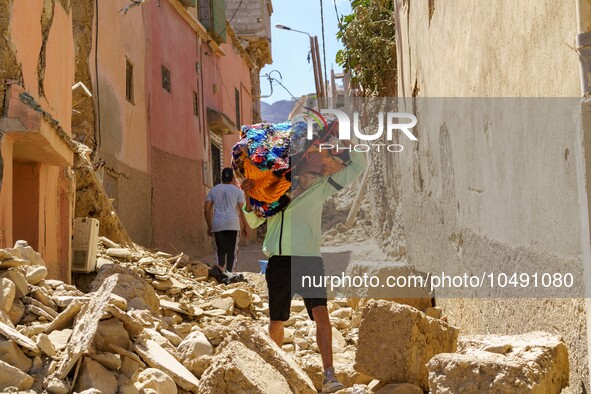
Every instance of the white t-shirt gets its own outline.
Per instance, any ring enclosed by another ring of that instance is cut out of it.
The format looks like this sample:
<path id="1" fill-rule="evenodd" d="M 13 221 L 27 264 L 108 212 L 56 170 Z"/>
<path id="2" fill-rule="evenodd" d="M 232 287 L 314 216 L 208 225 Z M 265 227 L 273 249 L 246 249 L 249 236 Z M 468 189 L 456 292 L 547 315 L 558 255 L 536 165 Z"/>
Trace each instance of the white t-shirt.
<path id="1" fill-rule="evenodd" d="M 220 183 L 211 189 L 207 196 L 206 201 L 213 201 L 213 207 L 212 232 L 225 231 L 229 230 L 236 231 L 240 231 L 240 219 L 237 210 L 237 205 L 246 203 L 242 190 L 232 184 L 228 184 Z"/>

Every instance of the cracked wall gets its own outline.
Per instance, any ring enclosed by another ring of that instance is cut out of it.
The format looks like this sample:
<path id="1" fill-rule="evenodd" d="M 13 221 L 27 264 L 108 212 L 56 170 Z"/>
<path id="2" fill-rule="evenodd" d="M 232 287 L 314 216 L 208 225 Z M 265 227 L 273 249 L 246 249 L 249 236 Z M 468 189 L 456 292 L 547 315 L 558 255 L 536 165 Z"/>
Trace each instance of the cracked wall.
<path id="1" fill-rule="evenodd" d="M 374 173 L 370 180 L 368 197 L 375 208 L 371 213 L 376 236 L 391 257 L 404 257 L 419 268 L 436 272 L 450 266 L 466 271 L 475 266 L 506 267 L 508 261 L 518 270 L 533 267 L 570 269 L 581 272 L 581 251 L 575 157 L 575 136 L 566 131 L 573 129 L 573 113 L 563 120 L 570 127 L 550 126 L 555 118 L 531 127 L 527 114 L 522 118 L 513 110 L 504 120 L 485 108 L 467 119 L 459 101 L 439 105 L 423 97 L 516 97 L 520 96 L 579 97 L 578 56 L 564 43 L 573 41 L 576 34 L 575 3 L 542 3 L 523 0 L 475 3 L 457 1 L 436 3 L 430 10 L 428 3 L 399 0 L 398 37 L 398 93 L 418 98 L 409 100 L 407 110 L 417 115 L 419 123 L 415 130 L 419 143 L 404 141 L 405 151 L 398 155 L 372 155 Z M 565 393 L 589 392 L 586 315 L 584 299 L 555 299 L 542 298 L 468 299 L 437 298 L 451 322 L 461 328 L 462 333 L 482 333 L 514 334 L 536 330 L 542 330 L 562 335 L 568 344 L 571 370 L 570 386 Z M 504 133 L 499 125 L 511 121 L 524 123 L 518 134 Z"/>

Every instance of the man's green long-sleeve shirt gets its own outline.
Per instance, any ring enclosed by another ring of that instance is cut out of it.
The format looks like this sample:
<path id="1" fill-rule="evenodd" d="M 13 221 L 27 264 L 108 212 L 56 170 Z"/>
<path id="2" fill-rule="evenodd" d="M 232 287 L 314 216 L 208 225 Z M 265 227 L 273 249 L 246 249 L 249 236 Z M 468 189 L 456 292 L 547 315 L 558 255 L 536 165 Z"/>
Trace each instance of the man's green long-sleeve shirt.
<path id="1" fill-rule="evenodd" d="M 269 257 L 276 255 L 295 256 L 321 256 L 321 226 L 323 205 L 328 198 L 339 191 L 339 186 L 345 187 L 352 183 L 367 167 L 367 162 L 363 154 L 358 152 L 350 152 L 350 163 L 337 173 L 317 179 L 310 187 L 292 201 L 284 211 L 266 219 L 258 217 L 254 212 L 248 212 L 244 209 L 246 220 L 251 228 L 256 228 L 267 220 L 267 231 L 263 245 L 263 253 Z"/>

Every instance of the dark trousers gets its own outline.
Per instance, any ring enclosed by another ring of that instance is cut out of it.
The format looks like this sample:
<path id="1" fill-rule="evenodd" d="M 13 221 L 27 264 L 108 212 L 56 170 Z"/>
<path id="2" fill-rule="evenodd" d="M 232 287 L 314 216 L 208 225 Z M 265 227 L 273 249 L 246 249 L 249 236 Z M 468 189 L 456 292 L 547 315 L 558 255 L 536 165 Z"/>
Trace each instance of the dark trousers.
<path id="1" fill-rule="evenodd" d="M 235 259 L 238 245 L 237 241 L 238 239 L 238 231 L 226 230 L 213 233 L 215 239 L 217 250 L 217 262 L 219 266 L 226 269 L 231 272 L 235 263 Z"/>

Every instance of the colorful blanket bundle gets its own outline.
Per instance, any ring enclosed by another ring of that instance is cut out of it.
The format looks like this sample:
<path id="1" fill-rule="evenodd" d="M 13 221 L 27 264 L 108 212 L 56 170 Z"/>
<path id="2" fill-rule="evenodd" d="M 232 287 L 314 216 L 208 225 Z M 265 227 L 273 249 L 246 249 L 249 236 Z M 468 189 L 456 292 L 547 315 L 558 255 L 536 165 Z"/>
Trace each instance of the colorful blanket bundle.
<path id="1" fill-rule="evenodd" d="M 237 178 L 242 181 L 246 179 L 252 179 L 255 183 L 251 193 L 251 205 L 256 214 L 261 217 L 269 217 L 285 209 L 289 205 L 292 186 L 297 185 L 299 169 L 304 169 L 308 158 L 312 155 L 322 155 L 322 166 L 315 168 L 312 172 L 317 176 L 329 175 L 341 169 L 348 158 L 347 151 L 336 152 L 325 150 L 320 152 L 319 143 L 334 143 L 333 127 L 329 128 L 316 126 L 314 130 L 314 137 L 311 141 L 307 139 L 307 122 L 287 122 L 275 124 L 265 123 L 243 126 L 241 132 L 241 139 L 233 148 L 233 156 L 232 165 Z"/>

